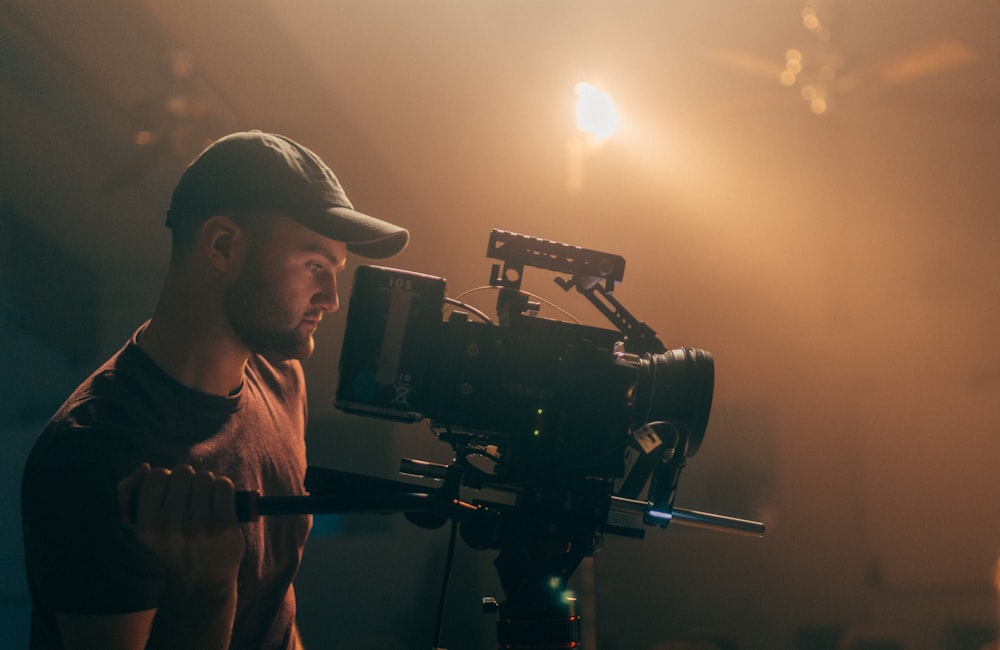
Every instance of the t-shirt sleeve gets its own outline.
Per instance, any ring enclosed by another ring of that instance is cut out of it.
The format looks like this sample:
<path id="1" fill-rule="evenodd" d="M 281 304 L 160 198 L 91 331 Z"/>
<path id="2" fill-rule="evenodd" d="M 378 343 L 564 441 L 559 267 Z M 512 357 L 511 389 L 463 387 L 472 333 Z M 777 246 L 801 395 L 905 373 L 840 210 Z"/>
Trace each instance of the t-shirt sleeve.
<path id="1" fill-rule="evenodd" d="M 51 611 L 96 614 L 122 613 L 156 608 L 162 588 L 162 575 L 157 561 L 122 523 L 118 512 L 117 485 L 120 479 L 134 470 L 139 461 L 115 444 L 116 435 L 111 431 L 71 429 L 47 433 L 45 443 L 36 447 L 26 465 L 22 486 L 22 510 L 27 573 L 33 596 Z"/>

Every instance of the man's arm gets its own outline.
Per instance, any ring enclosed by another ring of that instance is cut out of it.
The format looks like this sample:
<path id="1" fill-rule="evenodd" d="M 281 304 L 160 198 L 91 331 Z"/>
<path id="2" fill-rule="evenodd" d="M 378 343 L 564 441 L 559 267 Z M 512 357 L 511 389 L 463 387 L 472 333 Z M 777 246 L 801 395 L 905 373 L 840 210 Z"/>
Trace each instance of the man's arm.
<path id="1" fill-rule="evenodd" d="M 57 613 L 60 636 L 66 650 L 132 650 L 145 647 L 157 609 L 132 613 L 113 615 L 100 615 Z"/>
<path id="2" fill-rule="evenodd" d="M 188 648 L 228 648 L 236 599 L 234 591 L 231 599 L 225 596 L 214 601 L 202 593 L 192 594 L 190 598 L 171 598 L 167 596 L 159 609 L 117 615 L 57 614 L 60 634 L 66 650 L 140 650 Z"/>
<path id="3" fill-rule="evenodd" d="M 119 483 L 119 503 L 124 525 L 131 527 L 137 538 L 157 557 L 164 568 L 167 578 L 158 609 L 125 614 L 104 616 L 59 613 L 58 617 L 61 636 L 66 647 L 73 650 L 99 648 L 130 650 L 169 648 L 188 648 L 200 650 L 224 649 L 229 647 L 237 599 L 237 574 L 244 551 L 244 540 L 235 512 L 233 483 L 227 478 L 214 476 L 211 472 L 195 472 L 190 466 L 182 465 L 173 469 L 151 468 L 145 464 Z"/>
<path id="4" fill-rule="evenodd" d="M 160 609 L 113 615 L 97 615 L 57 613 L 60 635 L 66 650 L 149 650 L 161 648 L 229 648 L 232 623 L 232 614 L 235 610 L 235 592 L 231 601 L 227 598 L 214 602 L 203 594 L 194 594 L 192 598 L 166 600 Z"/>

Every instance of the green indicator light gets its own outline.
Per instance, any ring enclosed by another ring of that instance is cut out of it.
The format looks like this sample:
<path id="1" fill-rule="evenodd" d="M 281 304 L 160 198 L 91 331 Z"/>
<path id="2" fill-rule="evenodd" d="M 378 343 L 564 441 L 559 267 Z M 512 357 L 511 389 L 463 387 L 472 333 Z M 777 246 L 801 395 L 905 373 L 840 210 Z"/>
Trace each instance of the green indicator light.
<path id="1" fill-rule="evenodd" d="M 540 430 L 536 429 L 533 431 L 533 435 L 537 438 L 540 434 Z"/>
<path id="2" fill-rule="evenodd" d="M 543 409 L 539 408 L 538 410 L 537 408 L 536 414 L 540 416 L 541 415 L 543 414 Z"/>

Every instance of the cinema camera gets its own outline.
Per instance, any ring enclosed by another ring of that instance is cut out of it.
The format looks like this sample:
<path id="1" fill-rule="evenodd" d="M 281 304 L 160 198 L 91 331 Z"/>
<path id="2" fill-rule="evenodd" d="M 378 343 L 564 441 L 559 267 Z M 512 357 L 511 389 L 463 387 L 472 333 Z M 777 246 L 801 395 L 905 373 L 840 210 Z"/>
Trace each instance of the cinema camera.
<path id="1" fill-rule="evenodd" d="M 335 405 L 346 412 L 411 422 L 427 418 L 441 439 L 452 444 L 460 460 L 476 456 L 494 460 L 490 481 L 529 489 L 567 486 L 586 478 L 623 479 L 628 448 L 661 458 L 691 456 L 697 451 L 706 429 L 713 395 L 714 369 L 711 353 L 693 349 L 666 350 L 649 327 L 633 318 L 611 294 L 623 277 L 625 262 L 623 257 L 502 231 L 492 231 L 487 256 L 503 261 L 493 267 L 489 285 L 499 288 L 497 307 L 499 323 L 461 303 L 442 321 L 444 306 L 457 303 L 445 297 L 445 279 L 399 270 L 364 265 L 357 270 L 350 302 Z M 537 317 L 540 305 L 519 289 L 526 265 L 571 275 L 569 280 L 558 278 L 563 289 L 577 288 L 620 328 L 611 330 Z"/>
<path id="2" fill-rule="evenodd" d="M 612 295 L 624 272 L 624 257 L 499 230 L 492 230 L 486 256 L 500 261 L 492 267 L 489 285 L 498 289 L 496 322 L 479 310 L 447 296 L 445 279 L 398 269 L 362 265 L 357 269 L 350 300 L 335 405 L 344 412 L 403 422 L 427 420 L 439 439 L 452 445 L 455 456 L 449 465 L 404 459 L 401 473 L 439 481 L 435 488 L 310 466 L 306 481 L 310 497 L 254 497 L 248 505 L 250 516 L 302 512 L 402 512 L 417 525 L 434 528 L 452 520 L 470 547 L 501 551 L 495 561 L 506 600 L 498 606 L 498 640 L 503 648 L 579 648 L 581 629 L 573 601 L 565 598 L 566 581 L 584 558 L 595 553 L 605 532 L 642 539 L 645 530 L 627 520 L 663 527 L 674 522 L 762 536 L 762 523 L 674 507 L 674 496 L 686 459 L 698 451 L 707 427 L 714 389 L 714 360 L 708 351 L 690 348 L 666 349 L 650 326 L 634 318 Z M 540 302 L 520 288 L 526 266 L 566 275 L 555 280 L 565 290 L 576 289 L 616 326 L 613 330 L 539 317 Z"/>

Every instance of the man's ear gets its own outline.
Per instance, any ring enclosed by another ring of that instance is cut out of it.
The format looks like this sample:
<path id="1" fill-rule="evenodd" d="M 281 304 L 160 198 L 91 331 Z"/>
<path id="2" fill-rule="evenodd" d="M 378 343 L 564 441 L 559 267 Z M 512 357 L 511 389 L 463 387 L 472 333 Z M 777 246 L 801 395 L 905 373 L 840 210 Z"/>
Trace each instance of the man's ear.
<path id="1" fill-rule="evenodd" d="M 248 243 L 246 231 L 238 224 L 230 218 L 222 215 L 217 215 L 209 218 L 203 222 L 200 235 L 200 246 L 209 261 L 215 269 L 222 273 L 238 270 L 245 255 Z"/>

